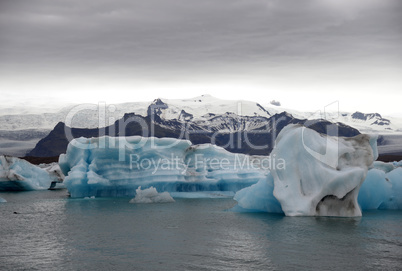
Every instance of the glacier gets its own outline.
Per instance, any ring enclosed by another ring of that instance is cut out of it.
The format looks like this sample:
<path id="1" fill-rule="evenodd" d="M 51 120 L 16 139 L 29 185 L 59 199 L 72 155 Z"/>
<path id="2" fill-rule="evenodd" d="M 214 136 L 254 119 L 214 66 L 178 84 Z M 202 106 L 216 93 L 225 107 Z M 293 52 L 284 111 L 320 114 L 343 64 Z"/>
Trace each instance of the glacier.
<path id="1" fill-rule="evenodd" d="M 69 192 L 71 197 L 120 197 L 135 196 L 137 187 L 148 188 L 152 186 L 162 192 L 202 192 L 213 197 L 221 192 L 235 192 L 256 183 L 261 179 L 266 178 L 267 172 L 262 164 L 267 162 L 267 157 L 249 156 L 242 154 L 234 154 L 214 145 L 209 144 L 193 145 L 187 140 L 180 140 L 169 138 L 142 137 L 138 136 L 126 137 L 112 137 L 107 136 L 96 138 L 80 138 L 72 140 L 68 146 L 66 154 L 59 155 L 59 164 L 62 171 L 66 176 L 64 182 Z"/>
<path id="2" fill-rule="evenodd" d="M 156 189 L 155 188 L 151 186 L 152 187 L 142 190 L 141 189 L 141 185 L 136 191 L 136 196 L 131 201 L 130 199 L 130 203 L 168 203 L 175 202 L 175 201 L 168 192 L 166 192 L 158 193 Z"/>
<path id="3" fill-rule="evenodd" d="M 35 190 L 39 190 L 48 189 L 53 181 L 54 181 L 59 177 L 56 177 L 57 165 L 53 165 L 51 170 L 54 173 L 51 173 L 37 166 L 31 164 L 25 160 L 14 157 L 1 155 L 0 158 L 0 191 L 14 191 Z"/>

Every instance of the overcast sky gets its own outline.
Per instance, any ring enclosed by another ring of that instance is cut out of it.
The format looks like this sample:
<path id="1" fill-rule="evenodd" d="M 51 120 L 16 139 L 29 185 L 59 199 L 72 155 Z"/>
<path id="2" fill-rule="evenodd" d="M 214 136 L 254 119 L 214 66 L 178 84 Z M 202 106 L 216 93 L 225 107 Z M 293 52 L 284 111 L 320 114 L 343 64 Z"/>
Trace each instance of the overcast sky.
<path id="1" fill-rule="evenodd" d="M 283 106 L 301 110 L 317 110 L 338 99 L 341 110 L 359 110 L 365 112 L 402 113 L 402 0 L 168 0 L 68 0 L 0 0 L 0 107 L 16 107 L 23 104 L 43 106 L 57 106 L 72 102 L 76 103 L 105 101 L 109 103 L 152 100 L 158 97 L 171 98 L 188 98 L 207 93 L 223 99 L 245 99 L 267 104 L 274 99 L 280 101 Z"/>

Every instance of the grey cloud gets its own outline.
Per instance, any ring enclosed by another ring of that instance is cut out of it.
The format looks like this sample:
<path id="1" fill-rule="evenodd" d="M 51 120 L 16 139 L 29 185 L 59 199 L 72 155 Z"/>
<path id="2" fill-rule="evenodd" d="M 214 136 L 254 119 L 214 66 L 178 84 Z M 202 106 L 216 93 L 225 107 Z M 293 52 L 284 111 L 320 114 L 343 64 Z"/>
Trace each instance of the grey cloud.
<path id="1" fill-rule="evenodd" d="M 302 3 L 298 0 L 276 0 L 266 1 L 248 0 L 220 1 L 158 0 L 136 1 L 91 1 L 87 0 L 57 1 L 36 0 L 34 5 L 31 1 L 3 1 L 0 5 L 0 72 L 11 73 L 37 72 L 68 73 L 130 73 L 140 77 L 164 76 L 169 77 L 189 74 L 208 75 L 215 73 L 251 73 L 260 75 L 278 68 L 289 69 L 302 66 L 344 64 L 353 65 L 362 61 L 374 65 L 381 61 L 390 66 L 400 67 L 402 35 L 400 30 L 402 5 L 396 0 L 385 0 L 382 4 L 362 9 L 356 8 L 352 14 L 320 4 L 324 1 L 309 0 Z"/>

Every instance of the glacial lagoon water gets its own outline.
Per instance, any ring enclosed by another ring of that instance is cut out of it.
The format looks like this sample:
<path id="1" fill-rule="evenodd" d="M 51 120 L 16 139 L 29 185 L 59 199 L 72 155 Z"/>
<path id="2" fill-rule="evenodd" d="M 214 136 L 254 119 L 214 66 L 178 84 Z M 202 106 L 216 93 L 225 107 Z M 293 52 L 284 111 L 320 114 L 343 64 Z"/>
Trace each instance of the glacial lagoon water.
<path id="1" fill-rule="evenodd" d="M 298 217 L 291 217 L 262 213 L 240 213 L 227 211 L 237 203 L 231 199 L 177 199 L 175 203 L 155 204 L 130 204 L 127 198 L 70 199 L 66 190 L 10 193 L 0 193 L 7 203 L 0 203 L 0 270 L 270 270 L 300 270 L 304 269 L 327 270 L 399 270 L 402 265 L 402 211 L 382 211 L 364 212 L 362 218 Z"/>

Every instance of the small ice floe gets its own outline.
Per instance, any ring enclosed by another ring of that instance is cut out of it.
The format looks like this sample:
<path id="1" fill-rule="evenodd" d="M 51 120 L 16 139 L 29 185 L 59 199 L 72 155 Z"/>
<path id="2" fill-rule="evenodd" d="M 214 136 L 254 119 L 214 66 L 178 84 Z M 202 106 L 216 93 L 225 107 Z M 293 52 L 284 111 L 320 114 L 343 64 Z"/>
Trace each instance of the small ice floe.
<path id="1" fill-rule="evenodd" d="M 157 188 L 151 187 L 147 189 L 141 190 L 141 186 L 139 186 L 136 190 L 136 194 L 135 198 L 131 199 L 129 203 L 168 203 L 175 202 L 175 200 L 171 197 L 169 193 L 167 192 L 158 193 L 156 189 Z"/>

